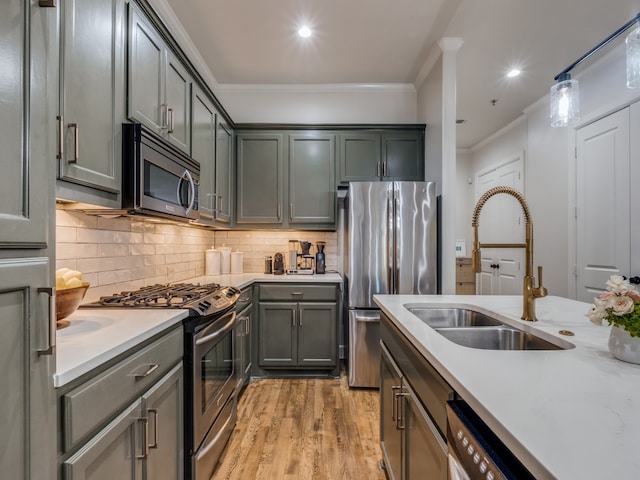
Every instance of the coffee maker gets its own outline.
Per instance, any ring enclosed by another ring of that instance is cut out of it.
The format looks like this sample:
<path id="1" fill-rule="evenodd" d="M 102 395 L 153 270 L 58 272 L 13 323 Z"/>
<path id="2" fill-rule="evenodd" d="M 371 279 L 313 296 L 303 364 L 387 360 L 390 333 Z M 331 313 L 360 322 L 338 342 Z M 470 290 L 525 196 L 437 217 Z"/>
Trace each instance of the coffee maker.
<path id="1" fill-rule="evenodd" d="M 289 267 L 286 273 L 293 274 L 314 274 L 314 263 L 315 257 L 309 252 L 312 246 L 311 242 L 300 240 L 289 240 Z"/>

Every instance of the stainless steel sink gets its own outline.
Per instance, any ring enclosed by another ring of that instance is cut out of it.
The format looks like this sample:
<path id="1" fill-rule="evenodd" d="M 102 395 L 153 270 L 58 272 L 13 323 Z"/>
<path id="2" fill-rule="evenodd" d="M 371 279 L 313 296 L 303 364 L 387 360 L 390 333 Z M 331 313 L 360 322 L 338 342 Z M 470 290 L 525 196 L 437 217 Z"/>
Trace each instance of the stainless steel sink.
<path id="1" fill-rule="evenodd" d="M 454 343 L 471 348 L 494 350 L 561 350 L 573 348 L 572 344 L 559 340 L 557 345 L 534 334 L 523 331 L 494 318 L 479 312 L 464 308 L 432 308 L 415 304 L 404 304 L 405 308 L 441 335 Z"/>
<path id="2" fill-rule="evenodd" d="M 497 326 L 505 325 L 502 322 L 479 312 L 462 308 L 430 308 L 406 306 L 407 309 L 421 320 L 432 328 L 457 327 L 474 327 Z"/>
<path id="3" fill-rule="evenodd" d="M 494 350 L 563 350 L 565 348 L 545 340 L 535 335 L 510 327 L 504 325 L 496 327 L 470 328 L 436 328 L 438 333 L 454 343 L 471 348 Z"/>

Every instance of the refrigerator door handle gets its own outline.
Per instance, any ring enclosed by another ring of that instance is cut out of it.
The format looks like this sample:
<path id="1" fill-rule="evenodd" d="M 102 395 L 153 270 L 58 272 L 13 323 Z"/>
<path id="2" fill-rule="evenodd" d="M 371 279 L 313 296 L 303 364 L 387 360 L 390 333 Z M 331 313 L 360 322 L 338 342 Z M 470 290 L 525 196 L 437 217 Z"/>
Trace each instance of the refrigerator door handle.
<path id="1" fill-rule="evenodd" d="M 401 212 L 400 207 L 399 192 L 394 189 L 394 194 L 393 198 L 394 204 L 393 219 L 394 217 L 393 239 L 394 251 L 393 255 L 394 279 L 394 288 L 393 293 L 395 294 L 399 293 L 400 281 L 400 269 L 401 263 L 399 260 L 399 254 L 398 237 L 399 221 L 398 216 Z"/>
<path id="2" fill-rule="evenodd" d="M 387 204 L 386 219 L 387 230 L 386 241 L 387 271 L 387 279 L 388 293 L 391 294 L 395 293 L 395 288 L 393 271 L 395 267 L 395 261 L 394 257 L 395 255 L 394 248 L 395 244 L 394 231 L 394 227 L 393 223 L 394 219 L 393 212 L 393 189 L 387 191 Z"/>

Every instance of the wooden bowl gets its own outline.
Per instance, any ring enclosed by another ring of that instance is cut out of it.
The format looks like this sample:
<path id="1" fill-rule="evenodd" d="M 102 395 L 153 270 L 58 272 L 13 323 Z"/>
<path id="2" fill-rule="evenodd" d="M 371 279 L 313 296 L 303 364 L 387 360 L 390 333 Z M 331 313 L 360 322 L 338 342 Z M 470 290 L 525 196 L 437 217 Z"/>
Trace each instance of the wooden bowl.
<path id="1" fill-rule="evenodd" d="M 82 286 L 78 287 L 60 290 L 56 290 L 56 310 L 57 322 L 71 315 L 78 307 L 82 301 L 90 284 L 85 282 L 84 281 Z"/>

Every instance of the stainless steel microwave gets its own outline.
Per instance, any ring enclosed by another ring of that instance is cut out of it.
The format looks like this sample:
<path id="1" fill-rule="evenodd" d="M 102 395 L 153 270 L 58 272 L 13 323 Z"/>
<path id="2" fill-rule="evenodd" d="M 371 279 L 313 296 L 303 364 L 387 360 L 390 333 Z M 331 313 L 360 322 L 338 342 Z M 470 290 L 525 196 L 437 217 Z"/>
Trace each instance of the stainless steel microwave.
<path id="1" fill-rule="evenodd" d="M 194 220 L 199 218 L 198 200 L 200 167 L 198 162 L 153 133 L 140 124 L 123 124 L 123 208 L 132 213 L 167 217 L 177 220 Z"/>

